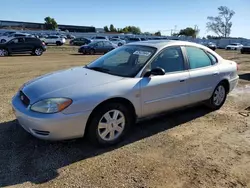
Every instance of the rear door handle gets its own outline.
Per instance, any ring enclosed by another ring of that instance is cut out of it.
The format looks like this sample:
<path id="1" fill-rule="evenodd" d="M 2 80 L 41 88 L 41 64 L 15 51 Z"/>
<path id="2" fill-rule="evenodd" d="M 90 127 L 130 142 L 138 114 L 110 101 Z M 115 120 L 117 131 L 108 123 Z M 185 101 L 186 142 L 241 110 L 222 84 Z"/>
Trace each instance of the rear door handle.
<path id="1" fill-rule="evenodd" d="M 216 72 L 212 74 L 215 76 L 219 74 L 220 73 Z"/>
<path id="2" fill-rule="evenodd" d="M 185 82 L 184 78 L 183 80 L 180 80 L 180 82 Z"/>

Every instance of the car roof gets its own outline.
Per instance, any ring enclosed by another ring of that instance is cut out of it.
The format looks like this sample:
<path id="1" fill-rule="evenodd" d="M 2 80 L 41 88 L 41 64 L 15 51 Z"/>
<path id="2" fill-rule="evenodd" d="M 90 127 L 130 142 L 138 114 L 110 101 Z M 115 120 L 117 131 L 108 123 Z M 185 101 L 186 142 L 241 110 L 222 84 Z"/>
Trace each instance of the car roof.
<path id="1" fill-rule="evenodd" d="M 158 49 L 161 49 L 167 47 L 165 46 L 178 45 L 186 45 L 198 47 L 202 48 L 205 46 L 196 43 L 183 41 L 177 40 L 179 41 L 175 40 L 148 40 L 146 41 L 141 41 L 125 44 L 128 45 L 142 45 L 147 46 L 154 47 Z"/>

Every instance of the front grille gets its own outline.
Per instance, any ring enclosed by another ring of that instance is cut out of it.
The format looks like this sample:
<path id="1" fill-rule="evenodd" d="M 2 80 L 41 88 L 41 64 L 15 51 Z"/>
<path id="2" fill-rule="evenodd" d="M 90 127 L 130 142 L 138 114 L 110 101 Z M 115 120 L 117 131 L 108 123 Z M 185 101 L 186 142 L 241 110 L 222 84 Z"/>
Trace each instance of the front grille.
<path id="1" fill-rule="evenodd" d="M 30 103 L 30 101 L 28 97 L 21 91 L 20 91 L 19 95 L 20 99 L 25 106 L 28 106 Z"/>

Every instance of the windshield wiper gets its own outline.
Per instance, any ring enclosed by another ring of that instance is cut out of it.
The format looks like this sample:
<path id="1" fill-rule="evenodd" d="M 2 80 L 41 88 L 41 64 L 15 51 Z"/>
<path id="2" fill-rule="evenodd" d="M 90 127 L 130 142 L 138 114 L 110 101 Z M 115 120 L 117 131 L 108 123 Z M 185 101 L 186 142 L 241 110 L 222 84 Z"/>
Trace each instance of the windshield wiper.
<path id="1" fill-rule="evenodd" d="M 91 67 L 85 66 L 85 68 L 86 68 L 97 71 L 106 73 L 110 72 L 110 70 L 105 68 L 99 67 Z"/>

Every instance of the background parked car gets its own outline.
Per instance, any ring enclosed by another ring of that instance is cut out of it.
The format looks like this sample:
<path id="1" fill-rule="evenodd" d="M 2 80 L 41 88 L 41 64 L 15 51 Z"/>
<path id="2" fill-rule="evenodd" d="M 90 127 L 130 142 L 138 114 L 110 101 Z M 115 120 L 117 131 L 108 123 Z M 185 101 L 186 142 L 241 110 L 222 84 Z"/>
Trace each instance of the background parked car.
<path id="1" fill-rule="evenodd" d="M 68 34 L 67 37 L 67 39 L 75 39 L 76 37 L 74 35 Z"/>
<path id="2" fill-rule="evenodd" d="M 55 44 L 59 46 L 64 44 L 66 41 L 66 39 L 61 37 L 62 36 L 55 35 L 53 36 L 49 36 L 43 39 L 41 39 L 44 43 L 45 41 L 46 46 L 48 44 Z"/>
<path id="3" fill-rule="evenodd" d="M 90 39 L 94 40 L 109 40 L 108 37 L 104 36 L 95 36 Z"/>
<path id="4" fill-rule="evenodd" d="M 112 38 L 109 40 L 113 43 L 119 45 L 117 46 L 121 46 L 127 43 L 125 42 L 127 41 L 117 38 Z"/>
<path id="5" fill-rule="evenodd" d="M 241 49 L 241 54 L 243 54 L 250 53 L 250 42 L 248 45 L 244 45 Z"/>
<path id="6" fill-rule="evenodd" d="M 0 56 L 5 56 L 13 54 L 22 54 L 27 53 L 38 56 L 42 55 L 45 50 L 46 52 L 46 46 L 44 42 L 43 42 L 39 39 L 32 37 L 17 37 L 5 43 L 0 44 Z"/>
<path id="7" fill-rule="evenodd" d="M 214 51 L 217 49 L 217 45 L 215 43 L 211 42 L 206 42 L 202 44 L 205 46 L 206 46 Z"/>
<path id="8" fill-rule="evenodd" d="M 137 37 L 133 38 L 129 38 L 125 41 L 128 43 L 141 41 L 141 39 Z"/>
<path id="9" fill-rule="evenodd" d="M 92 42 L 87 45 L 84 45 L 79 48 L 78 52 L 84 54 L 89 54 L 94 55 L 96 53 L 106 53 L 118 47 L 117 46 L 117 45 L 112 43 L 112 42 L 104 40 L 105 41 L 96 41 Z"/>
<path id="10" fill-rule="evenodd" d="M 16 32 L 5 36 L 1 36 L 0 39 L 0 43 L 5 43 L 9 41 L 14 38 L 19 37 L 32 37 L 30 36 L 35 37 L 30 34 L 24 33 L 18 33 Z"/>
<path id="11" fill-rule="evenodd" d="M 16 31 L 8 31 L 3 33 L 0 35 L 1 36 L 7 36 L 11 34 L 16 33 Z"/>
<path id="12" fill-rule="evenodd" d="M 244 46 L 242 44 L 238 43 L 234 43 L 227 45 L 225 49 L 228 50 L 239 50 Z"/>
<path id="13" fill-rule="evenodd" d="M 68 43 L 70 43 L 70 45 L 74 45 L 79 46 L 91 43 L 92 41 L 92 40 L 87 38 L 81 37 L 77 38 L 76 38 L 72 40 Z"/>

